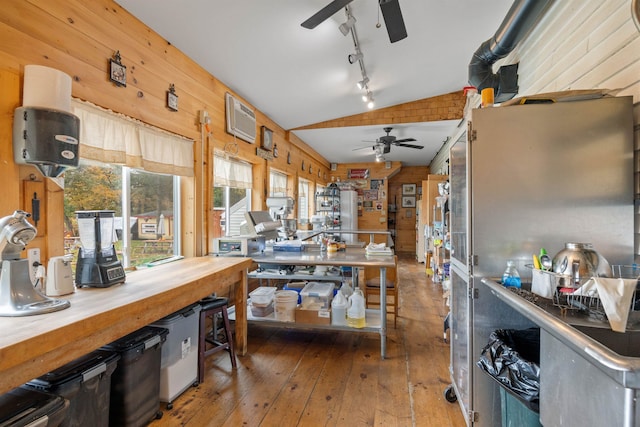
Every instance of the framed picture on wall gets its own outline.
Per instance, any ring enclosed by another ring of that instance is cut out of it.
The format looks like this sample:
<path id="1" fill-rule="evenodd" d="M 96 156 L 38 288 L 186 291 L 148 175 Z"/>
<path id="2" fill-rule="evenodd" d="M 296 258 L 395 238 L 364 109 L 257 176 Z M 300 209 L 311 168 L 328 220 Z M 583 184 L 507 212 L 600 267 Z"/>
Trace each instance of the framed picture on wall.
<path id="1" fill-rule="evenodd" d="M 405 208 L 415 208 L 416 204 L 416 201 L 415 196 L 403 196 L 402 199 L 402 207 Z"/>
<path id="2" fill-rule="evenodd" d="M 405 196 L 415 196 L 416 194 L 416 184 L 403 184 L 402 187 L 402 195 Z"/>
<path id="3" fill-rule="evenodd" d="M 261 148 L 265 150 L 271 151 L 273 148 L 273 131 L 262 125 L 261 129 Z"/>
<path id="4" fill-rule="evenodd" d="M 110 67 L 109 74 L 110 80 L 118 86 L 126 87 L 126 66 L 122 64 L 121 60 L 121 56 L 118 50 L 110 60 Z"/>

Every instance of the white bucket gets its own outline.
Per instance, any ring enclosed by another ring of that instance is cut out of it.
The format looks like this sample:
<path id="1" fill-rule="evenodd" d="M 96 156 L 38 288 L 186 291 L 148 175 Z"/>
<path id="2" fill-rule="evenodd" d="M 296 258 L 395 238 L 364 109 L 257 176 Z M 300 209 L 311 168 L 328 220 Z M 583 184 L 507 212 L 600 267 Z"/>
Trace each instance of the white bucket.
<path id="1" fill-rule="evenodd" d="M 287 322 L 295 322 L 295 309 L 297 305 L 298 298 L 298 294 L 296 291 L 288 290 L 275 291 L 274 302 L 274 311 L 276 320 Z"/>

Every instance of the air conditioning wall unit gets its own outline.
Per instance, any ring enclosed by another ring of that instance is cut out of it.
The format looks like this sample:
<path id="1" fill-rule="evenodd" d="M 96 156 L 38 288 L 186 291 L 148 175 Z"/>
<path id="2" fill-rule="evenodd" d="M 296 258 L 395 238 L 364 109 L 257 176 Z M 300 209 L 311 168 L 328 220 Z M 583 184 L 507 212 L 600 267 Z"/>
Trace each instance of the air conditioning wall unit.
<path id="1" fill-rule="evenodd" d="M 251 143 L 255 143 L 257 133 L 256 126 L 256 117 L 254 111 L 229 93 L 226 93 L 226 128 L 227 132 Z"/>

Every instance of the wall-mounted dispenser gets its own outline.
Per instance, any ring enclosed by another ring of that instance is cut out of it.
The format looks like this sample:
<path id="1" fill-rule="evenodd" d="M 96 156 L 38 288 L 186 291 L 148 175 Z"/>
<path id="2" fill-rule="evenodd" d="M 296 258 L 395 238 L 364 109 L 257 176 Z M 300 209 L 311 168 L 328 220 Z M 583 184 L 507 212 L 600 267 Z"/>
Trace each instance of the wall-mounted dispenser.
<path id="1" fill-rule="evenodd" d="M 78 118 L 71 113 L 71 89 L 72 81 L 70 76 L 59 70 L 39 65 L 25 65 L 23 96 L 23 106 L 16 109 L 14 113 L 13 138 L 14 160 L 17 164 L 31 164 L 37 167 L 44 176 L 51 177 L 56 177 L 63 173 L 67 168 L 77 167 L 79 159 L 79 140 L 80 122 Z"/>
<path id="2" fill-rule="evenodd" d="M 37 167 L 45 177 L 57 177 L 70 167 L 74 168 L 78 166 L 79 156 L 79 133 L 80 121 L 75 115 L 62 111 L 33 107 L 20 107 L 15 110 L 14 115 L 13 138 L 14 160 L 17 164 L 31 164 Z"/>

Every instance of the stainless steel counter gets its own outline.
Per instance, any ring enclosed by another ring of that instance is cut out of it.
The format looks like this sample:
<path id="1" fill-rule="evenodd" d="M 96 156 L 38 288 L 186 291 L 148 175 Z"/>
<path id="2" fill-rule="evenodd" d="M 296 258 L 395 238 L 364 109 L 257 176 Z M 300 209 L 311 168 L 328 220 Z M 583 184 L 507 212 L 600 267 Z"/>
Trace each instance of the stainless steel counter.
<path id="1" fill-rule="evenodd" d="M 629 330 L 624 333 L 616 333 L 608 328 L 608 323 L 572 315 L 564 315 L 550 304 L 538 305 L 525 299 L 491 279 L 483 278 L 482 282 L 495 297 L 541 328 L 540 395 L 540 418 L 543 425 L 581 426 L 588 425 L 609 425 L 632 426 L 640 425 L 640 413 L 636 397 L 640 395 L 640 330 Z"/>

